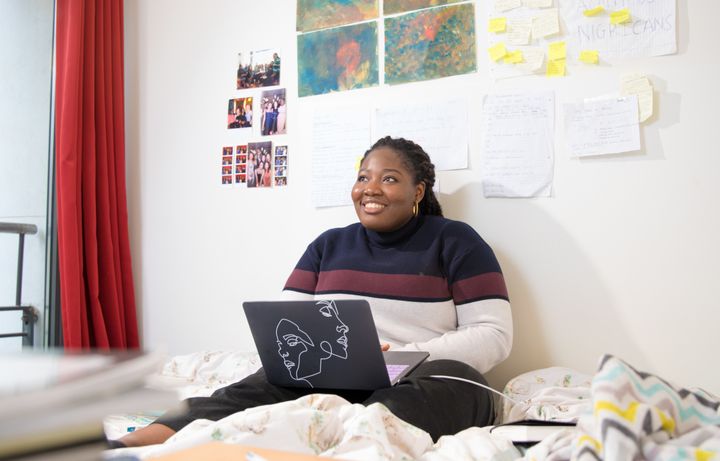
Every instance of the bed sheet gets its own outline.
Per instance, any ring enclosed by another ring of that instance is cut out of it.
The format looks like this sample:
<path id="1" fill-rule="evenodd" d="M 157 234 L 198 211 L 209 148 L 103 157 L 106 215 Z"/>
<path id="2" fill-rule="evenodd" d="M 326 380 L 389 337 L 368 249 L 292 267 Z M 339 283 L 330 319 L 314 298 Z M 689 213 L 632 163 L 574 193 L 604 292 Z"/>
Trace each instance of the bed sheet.
<path id="1" fill-rule="evenodd" d="M 274 448 L 351 460 L 396 461 L 400 460 L 449 461 L 509 460 L 622 459 L 720 459 L 720 399 L 705 392 L 674 387 L 658 376 L 638 371 L 616 357 L 604 356 L 594 376 L 565 368 L 555 367 L 531 371 L 513 378 L 502 392 L 509 398 L 501 413 L 500 423 L 530 418 L 551 420 L 578 421 L 577 427 L 562 430 L 526 451 L 520 451 L 506 438 L 489 432 L 489 428 L 470 428 L 456 434 L 443 437 L 434 444 L 427 433 L 400 420 L 381 404 L 366 406 L 350 403 L 334 395 L 313 394 L 294 401 L 259 407 L 236 413 L 218 421 L 198 420 L 186 427 L 162 445 L 106 451 L 106 459 L 131 453 L 143 460 L 210 441 L 220 441 Z M 214 390 L 255 371 L 260 365 L 256 354 L 233 352 L 202 352 L 172 359 L 152 382 L 154 387 L 177 389 L 179 397 L 209 395 Z M 151 421 L 153 414 L 117 415 L 105 421 L 109 437 L 120 436 L 130 427 L 138 427 Z"/>

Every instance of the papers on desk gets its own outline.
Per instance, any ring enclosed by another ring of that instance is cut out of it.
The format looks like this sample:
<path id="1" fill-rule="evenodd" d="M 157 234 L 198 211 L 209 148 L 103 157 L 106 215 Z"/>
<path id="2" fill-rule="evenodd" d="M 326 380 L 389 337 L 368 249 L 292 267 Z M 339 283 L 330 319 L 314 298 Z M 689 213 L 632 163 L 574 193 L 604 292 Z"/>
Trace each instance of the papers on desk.
<path id="1" fill-rule="evenodd" d="M 102 419 L 112 413 L 147 410 L 179 409 L 180 403 L 175 393 L 150 389 L 145 386 L 146 379 L 153 373 L 159 371 L 164 361 L 164 355 L 131 353 L 109 354 L 71 354 L 26 352 L 18 354 L 0 356 L 0 368 L 3 374 L 0 380 L 0 434 L 0 458 L 35 452 L 104 439 Z"/>

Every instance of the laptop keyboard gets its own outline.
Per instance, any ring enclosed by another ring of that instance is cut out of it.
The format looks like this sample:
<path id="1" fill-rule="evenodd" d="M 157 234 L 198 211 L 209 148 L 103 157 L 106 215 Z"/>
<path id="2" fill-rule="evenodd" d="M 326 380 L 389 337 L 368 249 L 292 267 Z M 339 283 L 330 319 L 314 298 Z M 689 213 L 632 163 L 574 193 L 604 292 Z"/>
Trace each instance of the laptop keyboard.
<path id="1" fill-rule="evenodd" d="M 407 368 L 407 365 L 399 364 L 386 364 L 386 366 L 389 378 L 392 383 L 396 377 L 404 370 Z"/>

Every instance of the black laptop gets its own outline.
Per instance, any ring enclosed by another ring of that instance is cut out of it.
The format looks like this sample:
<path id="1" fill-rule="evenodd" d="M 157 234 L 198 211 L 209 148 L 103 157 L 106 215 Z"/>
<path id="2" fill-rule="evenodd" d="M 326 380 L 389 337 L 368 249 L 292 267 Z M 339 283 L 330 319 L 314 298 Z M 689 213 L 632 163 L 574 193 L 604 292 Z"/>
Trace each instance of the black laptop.
<path id="1" fill-rule="evenodd" d="M 428 352 L 406 351 L 382 351 L 368 301 L 362 300 L 312 300 L 307 301 L 278 301 L 244 302 L 243 306 L 261 361 L 269 382 L 280 386 L 326 389 L 342 389 L 371 390 L 393 386 L 429 356 Z"/>

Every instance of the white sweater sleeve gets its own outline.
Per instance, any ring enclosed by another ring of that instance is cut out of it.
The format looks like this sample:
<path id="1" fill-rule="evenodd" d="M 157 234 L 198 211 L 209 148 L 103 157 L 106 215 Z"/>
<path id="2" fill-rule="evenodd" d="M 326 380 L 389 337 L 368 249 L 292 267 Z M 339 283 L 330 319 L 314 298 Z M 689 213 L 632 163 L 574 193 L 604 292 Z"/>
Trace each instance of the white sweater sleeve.
<path id="1" fill-rule="evenodd" d="M 512 346 L 513 334 L 512 316 L 509 302 L 503 299 L 487 299 L 461 305 L 456 307 L 457 311 L 458 325 L 457 329 L 427 341 L 411 343 L 395 350 L 420 350 L 430 352 L 430 359 L 452 359 L 464 362 L 472 366 L 482 373 L 488 371 L 508 357 Z"/>

